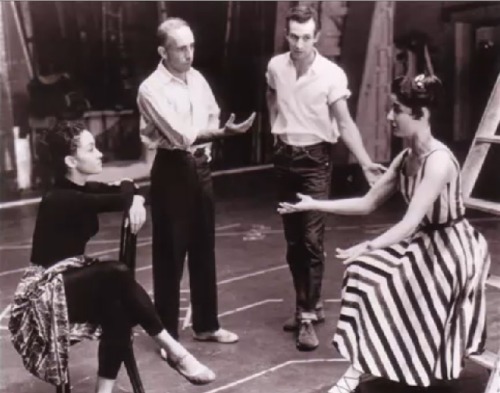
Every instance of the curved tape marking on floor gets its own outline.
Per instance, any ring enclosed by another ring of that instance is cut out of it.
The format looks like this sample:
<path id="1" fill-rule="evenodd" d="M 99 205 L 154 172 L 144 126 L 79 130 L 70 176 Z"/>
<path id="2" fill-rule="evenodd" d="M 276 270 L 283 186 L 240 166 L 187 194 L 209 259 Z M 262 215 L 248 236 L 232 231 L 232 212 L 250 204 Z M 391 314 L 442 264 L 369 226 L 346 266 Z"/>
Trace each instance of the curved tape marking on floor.
<path id="1" fill-rule="evenodd" d="M 216 393 L 242 384 L 265 375 L 271 373 L 288 366 L 298 364 L 319 363 L 326 362 L 330 362 L 334 363 L 339 362 L 343 362 L 347 363 L 348 361 L 342 358 L 322 358 L 324 359 L 318 358 L 319 359 L 314 359 L 292 360 L 288 361 L 259 372 L 248 376 L 217 388 L 204 392 L 205 393 Z"/>

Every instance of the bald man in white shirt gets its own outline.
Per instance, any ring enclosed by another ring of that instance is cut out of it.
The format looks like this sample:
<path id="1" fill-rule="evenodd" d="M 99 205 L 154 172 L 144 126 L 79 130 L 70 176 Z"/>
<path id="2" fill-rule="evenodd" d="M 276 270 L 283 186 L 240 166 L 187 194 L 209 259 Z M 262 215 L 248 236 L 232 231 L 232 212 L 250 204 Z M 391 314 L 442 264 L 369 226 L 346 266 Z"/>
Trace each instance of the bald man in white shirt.
<path id="1" fill-rule="evenodd" d="M 219 108 L 209 85 L 201 73 L 192 67 L 194 52 L 194 36 L 188 24 L 180 18 L 169 18 L 158 27 L 160 63 L 157 68 L 140 86 L 137 101 L 145 126 L 141 131 L 143 137 L 158 148 L 151 172 L 151 207 L 153 227 L 153 280 L 155 305 L 165 327 L 174 338 L 178 338 L 180 287 L 185 257 L 188 256 L 194 339 L 201 341 L 232 343 L 238 341 L 238 335 L 219 327 L 217 304 L 214 203 L 210 167 L 210 142 L 218 138 L 245 133 L 251 126 L 255 117 L 255 113 L 242 123 L 235 124 L 233 114 L 223 127 L 219 126 Z"/>
<path id="2" fill-rule="evenodd" d="M 337 65 L 320 54 L 315 47 L 319 34 L 318 16 L 314 8 L 303 4 L 290 9 L 287 18 L 287 35 L 290 51 L 273 57 L 269 62 L 266 75 L 268 85 L 267 102 L 272 130 L 276 138 L 274 162 L 278 183 L 279 201 L 296 201 L 296 193 L 306 194 L 322 200 L 329 197 L 331 174 L 331 147 L 340 136 L 360 163 L 369 183 L 373 183 L 380 174 L 382 167 L 372 162 L 363 145 L 359 131 L 351 117 L 346 101 L 350 95 L 347 78 L 343 70 Z M 296 331 L 296 345 L 299 350 L 314 350 L 319 344 L 313 325 L 325 320 L 321 300 L 321 288 L 324 269 L 324 214 L 317 212 L 302 212 L 282 216 L 287 246 L 286 258 L 292 275 L 296 296 L 296 313 L 283 325 L 284 331 Z"/>

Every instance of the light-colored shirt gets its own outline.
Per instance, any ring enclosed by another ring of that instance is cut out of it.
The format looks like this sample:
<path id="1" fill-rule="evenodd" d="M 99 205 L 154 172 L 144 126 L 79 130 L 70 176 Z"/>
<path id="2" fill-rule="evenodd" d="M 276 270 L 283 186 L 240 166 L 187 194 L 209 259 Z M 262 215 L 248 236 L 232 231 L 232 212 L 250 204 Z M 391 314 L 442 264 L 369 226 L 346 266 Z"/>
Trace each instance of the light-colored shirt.
<path id="1" fill-rule="evenodd" d="M 209 84 L 200 72 L 193 68 L 186 72 L 186 82 L 176 77 L 168 71 L 161 61 L 157 68 L 139 87 L 137 102 L 141 115 L 141 138 L 150 148 L 155 147 L 167 149 L 194 150 L 201 147 L 206 147 L 210 144 L 192 146 L 202 129 L 214 129 L 219 128 L 219 120 L 220 110 Z"/>
<path id="2" fill-rule="evenodd" d="M 336 120 L 331 118 L 328 106 L 342 98 L 348 98 L 351 94 L 348 88 L 347 78 L 343 70 L 337 65 L 321 55 L 316 51 L 315 59 L 305 74 L 297 79 L 297 72 L 290 57 L 289 52 L 275 56 L 269 62 L 266 75 L 267 83 L 276 93 L 278 111 L 276 119 L 272 127 L 272 133 L 278 136 L 283 142 L 293 145 L 308 145 L 324 141 L 332 143 L 336 142 L 339 136 L 338 126 Z"/>

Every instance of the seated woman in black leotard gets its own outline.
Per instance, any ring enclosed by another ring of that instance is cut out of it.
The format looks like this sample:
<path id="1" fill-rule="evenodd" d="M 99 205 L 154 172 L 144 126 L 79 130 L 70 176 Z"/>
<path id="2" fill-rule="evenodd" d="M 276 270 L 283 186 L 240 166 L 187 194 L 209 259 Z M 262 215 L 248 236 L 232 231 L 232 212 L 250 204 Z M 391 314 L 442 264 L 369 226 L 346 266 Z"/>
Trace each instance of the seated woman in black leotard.
<path id="1" fill-rule="evenodd" d="M 127 211 L 132 232 L 136 233 L 144 224 L 146 217 L 143 197 L 139 195 L 132 181 L 124 180 L 118 186 L 87 181 L 88 177 L 102 171 L 102 153 L 96 148 L 94 138 L 81 122 L 60 122 L 46 139 L 56 177 L 55 187 L 42 198 L 34 231 L 31 261 L 16 291 L 9 324 L 13 344 L 22 357 L 24 365 L 31 373 L 48 382 L 58 385 L 66 382 L 69 343 L 94 336 L 101 331 L 98 355 L 98 374 L 96 392 L 101 393 L 111 392 L 127 347 L 130 343 L 130 329 L 138 323 L 168 355 L 168 364 L 192 383 L 197 384 L 209 383 L 215 379 L 215 374 L 199 362 L 165 330 L 147 293 L 135 280 L 125 265 L 117 261 L 101 261 L 85 256 L 85 245 L 99 231 L 98 213 L 110 211 Z"/>

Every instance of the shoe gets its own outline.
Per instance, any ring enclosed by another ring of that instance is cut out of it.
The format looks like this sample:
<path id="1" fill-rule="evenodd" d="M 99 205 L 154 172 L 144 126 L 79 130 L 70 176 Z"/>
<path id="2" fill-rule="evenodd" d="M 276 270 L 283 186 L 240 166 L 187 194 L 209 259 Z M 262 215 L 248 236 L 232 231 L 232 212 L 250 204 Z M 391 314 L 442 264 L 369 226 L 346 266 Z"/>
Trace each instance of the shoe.
<path id="1" fill-rule="evenodd" d="M 300 325 L 299 320 L 296 316 L 293 316 L 288 319 L 287 319 L 283 325 L 283 330 L 289 332 L 293 332 L 297 330 L 298 330 L 299 326 Z"/>
<path id="2" fill-rule="evenodd" d="M 201 363 L 192 355 L 188 352 L 184 355 L 175 360 L 170 359 L 167 355 L 165 350 L 161 349 L 160 354 L 163 360 L 173 369 L 185 378 L 191 383 L 195 385 L 204 385 L 214 381 L 216 377 L 215 373 L 207 367 Z"/>
<path id="3" fill-rule="evenodd" d="M 225 329 L 220 328 L 214 332 L 194 333 L 193 335 L 194 339 L 198 341 L 211 342 L 222 343 L 227 344 L 236 343 L 239 339 L 238 335 Z"/>
<path id="4" fill-rule="evenodd" d="M 296 346 L 298 350 L 303 351 L 311 351 L 317 348 L 319 344 L 319 342 L 311 320 L 304 320 L 300 322 L 300 326 L 298 332 L 296 342 Z"/>
<path id="5" fill-rule="evenodd" d="M 289 332 L 293 332 L 298 330 L 300 324 L 298 318 L 294 316 L 287 319 L 283 325 L 283 330 Z M 323 308 L 316 310 L 317 319 L 311 321 L 314 325 L 322 323 L 325 321 L 325 315 L 324 310 Z"/>

